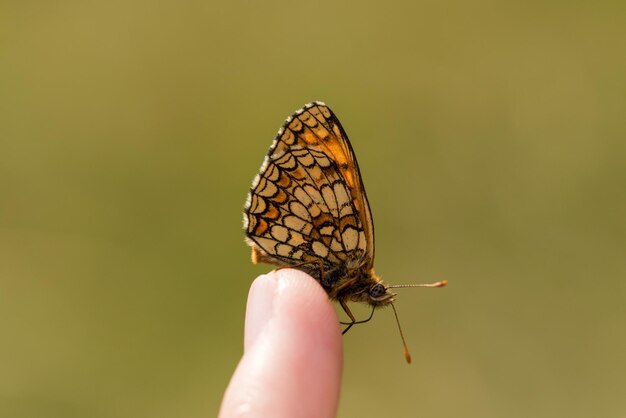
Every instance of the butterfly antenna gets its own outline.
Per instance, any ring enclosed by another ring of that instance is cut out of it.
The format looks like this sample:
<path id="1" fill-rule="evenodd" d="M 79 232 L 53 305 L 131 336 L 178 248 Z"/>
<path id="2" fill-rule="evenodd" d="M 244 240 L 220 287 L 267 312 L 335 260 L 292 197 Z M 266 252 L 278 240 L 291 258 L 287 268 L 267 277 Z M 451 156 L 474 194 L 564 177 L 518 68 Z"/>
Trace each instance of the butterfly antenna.
<path id="1" fill-rule="evenodd" d="M 404 356 L 408 364 L 412 363 L 411 362 L 411 356 L 408 350 L 408 348 L 402 331 L 397 313 L 395 307 L 392 302 L 391 306 L 393 310 L 398 327 L 401 338 L 403 343 L 404 351 Z"/>
<path id="2" fill-rule="evenodd" d="M 433 283 L 423 284 L 411 284 L 391 285 L 385 286 L 388 288 L 398 288 L 419 287 L 434 288 L 443 287 L 447 285 L 447 280 L 444 280 Z M 396 309 L 393 303 L 390 304 L 394 312 L 400 335 L 403 343 L 404 349 L 404 355 L 407 362 L 409 365 L 411 362 L 411 358 L 400 324 Z"/>
<path id="3" fill-rule="evenodd" d="M 442 287 L 446 286 L 448 284 L 447 280 L 443 280 L 434 283 L 422 284 L 409 284 L 391 285 L 385 286 L 388 288 L 399 288 L 418 287 L 435 288 Z"/>

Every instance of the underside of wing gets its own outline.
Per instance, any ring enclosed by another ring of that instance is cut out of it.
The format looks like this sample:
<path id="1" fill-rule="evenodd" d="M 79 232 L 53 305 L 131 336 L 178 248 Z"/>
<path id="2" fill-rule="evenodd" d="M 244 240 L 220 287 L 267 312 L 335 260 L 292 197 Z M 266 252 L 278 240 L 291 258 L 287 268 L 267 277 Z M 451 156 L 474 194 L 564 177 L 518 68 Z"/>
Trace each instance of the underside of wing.
<path id="1" fill-rule="evenodd" d="M 346 266 L 351 267 L 371 266 L 373 262 L 373 228 L 369 208 L 354 155 L 345 133 L 334 114 L 323 103 L 312 103 L 297 112 L 286 120 L 270 149 L 252 186 L 245 205 L 244 224 L 248 243 L 253 247 L 253 261 L 293 266 L 323 262 L 325 270 Z"/>

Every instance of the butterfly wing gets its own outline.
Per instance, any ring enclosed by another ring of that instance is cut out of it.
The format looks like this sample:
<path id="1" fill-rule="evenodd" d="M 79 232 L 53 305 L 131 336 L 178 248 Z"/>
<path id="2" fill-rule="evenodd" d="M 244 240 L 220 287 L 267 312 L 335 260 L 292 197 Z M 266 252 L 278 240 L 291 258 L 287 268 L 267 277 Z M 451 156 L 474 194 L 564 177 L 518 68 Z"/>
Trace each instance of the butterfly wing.
<path id="1" fill-rule="evenodd" d="M 372 218 L 354 153 L 344 130 L 333 112 L 324 103 L 316 102 L 307 105 L 288 118 L 280 129 L 254 181 L 245 205 L 244 222 L 248 244 L 252 246 L 253 261 L 270 263 L 285 266 L 295 266 L 323 262 L 325 271 L 342 266 L 372 268 L 374 252 L 374 242 Z M 314 268 L 306 269 L 319 278 Z"/>

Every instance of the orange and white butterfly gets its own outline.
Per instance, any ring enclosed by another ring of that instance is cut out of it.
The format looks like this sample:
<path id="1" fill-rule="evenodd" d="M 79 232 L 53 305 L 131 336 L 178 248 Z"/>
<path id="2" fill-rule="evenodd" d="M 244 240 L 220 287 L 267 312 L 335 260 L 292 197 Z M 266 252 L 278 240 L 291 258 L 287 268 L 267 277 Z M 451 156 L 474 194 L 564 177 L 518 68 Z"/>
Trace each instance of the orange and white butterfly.
<path id="1" fill-rule="evenodd" d="M 326 291 L 331 299 L 338 301 L 350 319 L 343 334 L 355 324 L 370 321 L 376 307 L 391 305 L 395 313 L 394 300 L 397 295 L 389 290 L 394 287 L 442 287 L 446 281 L 420 285 L 384 285 L 374 271 L 374 228 L 372 216 L 355 155 L 345 131 L 334 113 L 323 102 L 314 102 L 306 105 L 287 118 L 274 140 L 252 185 L 245 204 L 244 223 L 247 244 L 252 247 L 252 259 L 254 263 L 263 262 L 302 270 L 314 277 Z M 347 305 L 348 301 L 365 302 L 372 306 L 372 315 L 363 321 L 357 321 Z M 406 360 L 410 363 L 410 357 L 401 331 Z"/>

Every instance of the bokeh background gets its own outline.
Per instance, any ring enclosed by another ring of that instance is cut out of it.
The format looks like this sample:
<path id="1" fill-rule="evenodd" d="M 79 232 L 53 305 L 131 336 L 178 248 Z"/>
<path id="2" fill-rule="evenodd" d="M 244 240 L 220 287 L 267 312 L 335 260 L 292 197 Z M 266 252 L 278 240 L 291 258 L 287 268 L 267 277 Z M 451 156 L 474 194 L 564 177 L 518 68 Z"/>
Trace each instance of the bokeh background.
<path id="1" fill-rule="evenodd" d="M 251 265 L 241 229 L 241 211 L 248 187 L 284 117 L 310 100 L 325 100 L 340 117 L 357 153 L 376 222 L 378 273 L 392 283 L 426 282 L 446 278 L 451 286 L 441 290 L 402 289 L 397 305 L 415 363 L 406 367 L 392 313 L 382 310 L 369 325 L 357 327 L 345 337 L 345 366 L 340 417 L 625 417 L 626 408 L 626 9 L 623 2 L 535 1 L 254 2 L 250 1 L 105 1 L 5 2 L 0 17 L 0 418 L 208 417 L 216 415 L 224 390 L 242 352 L 242 328 L 247 290 L 253 278 L 271 267 Z"/>

